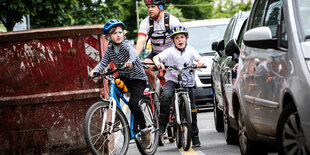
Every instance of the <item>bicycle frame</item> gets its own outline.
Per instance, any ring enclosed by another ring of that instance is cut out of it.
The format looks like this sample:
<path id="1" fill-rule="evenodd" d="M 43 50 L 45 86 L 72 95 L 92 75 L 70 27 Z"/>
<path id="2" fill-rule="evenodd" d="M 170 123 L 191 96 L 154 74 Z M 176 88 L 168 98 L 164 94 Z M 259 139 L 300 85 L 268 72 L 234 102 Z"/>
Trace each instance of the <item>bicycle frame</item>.
<path id="1" fill-rule="evenodd" d="M 115 125 L 114 124 L 115 115 L 116 111 L 116 106 L 118 106 L 123 112 L 123 110 L 120 104 L 120 99 L 127 105 L 128 105 L 128 101 L 127 100 L 124 96 L 125 95 L 121 93 L 116 86 L 116 85 L 113 79 L 109 80 L 110 85 L 109 102 L 110 102 L 109 109 L 112 109 L 112 119 L 111 126 Z M 130 115 L 130 139 L 134 139 L 136 135 L 141 134 L 139 133 L 135 133 L 134 130 L 134 117 L 132 113 Z M 154 114 L 154 107 L 152 99 L 152 93 L 148 92 L 143 93 L 145 94 L 149 94 L 150 95 L 152 112 Z M 105 112 L 104 115 L 104 122 L 107 118 L 107 112 Z M 102 134 L 105 126 L 105 125 L 103 122 Z M 109 132 L 112 133 L 113 129 L 112 127 Z"/>
<path id="2" fill-rule="evenodd" d="M 112 109 L 112 120 L 111 125 L 113 128 L 115 116 L 116 110 L 116 106 L 117 106 L 123 111 L 118 98 L 119 98 L 127 105 L 128 105 L 128 101 L 127 100 L 124 96 L 125 95 L 121 93 L 116 86 L 114 80 L 109 80 L 110 84 L 110 91 L 109 95 L 110 99 L 109 100 L 110 102 L 109 109 L 113 108 Z M 134 139 L 135 137 L 138 133 L 134 133 L 134 117 L 132 113 L 130 115 L 130 139 Z M 106 117 L 107 113 L 104 113 L 105 115 L 103 120 L 106 120 L 107 116 Z M 112 127 L 110 130 L 110 133 L 112 133 L 113 129 Z M 103 126 L 102 131 L 104 128 L 104 124 L 103 122 Z"/>
<path id="3" fill-rule="evenodd" d="M 183 87 L 182 76 L 181 77 L 182 73 L 182 69 L 180 68 L 176 71 L 178 71 L 178 84 L 179 88 L 176 88 L 175 91 L 175 98 L 174 102 L 176 117 L 177 122 L 180 126 L 181 122 L 180 118 L 179 103 L 179 96 L 183 95 L 184 93 L 187 97 L 189 102 L 188 101 L 189 107 L 191 107 L 190 102 L 189 95 L 187 89 Z M 190 114 L 190 120 L 192 123 L 192 119 Z"/>

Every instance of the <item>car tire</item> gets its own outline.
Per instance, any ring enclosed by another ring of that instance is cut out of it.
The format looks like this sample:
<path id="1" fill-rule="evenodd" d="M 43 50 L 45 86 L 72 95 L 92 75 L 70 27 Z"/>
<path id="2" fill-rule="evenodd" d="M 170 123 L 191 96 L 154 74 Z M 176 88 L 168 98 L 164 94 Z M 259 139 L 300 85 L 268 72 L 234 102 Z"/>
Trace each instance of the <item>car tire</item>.
<path id="1" fill-rule="evenodd" d="M 299 116 L 295 107 L 293 104 L 294 103 L 290 103 L 286 106 L 285 106 L 283 111 L 280 116 L 277 127 L 277 133 L 278 151 L 280 155 L 291 154 L 299 154 L 297 153 L 306 154 L 310 154 L 310 152 L 307 147 L 306 142 L 305 136 L 301 124 Z M 294 131 L 295 132 L 290 132 L 290 131 Z"/>
<path id="2" fill-rule="evenodd" d="M 238 144 L 238 131 L 234 129 L 231 125 L 230 121 L 229 120 L 229 110 L 227 98 L 225 91 L 223 91 L 223 121 L 224 125 L 223 123 L 224 131 L 224 136 L 227 144 Z"/>
<path id="3" fill-rule="evenodd" d="M 218 132 L 222 132 L 224 131 L 223 122 L 223 111 L 219 109 L 217 105 L 218 105 L 218 103 L 216 99 L 216 95 L 214 93 L 213 95 L 213 99 L 214 117 L 215 127 Z"/>
<path id="4" fill-rule="evenodd" d="M 227 108 L 224 108 L 223 116 L 224 128 L 224 136 L 227 144 L 238 144 L 238 134 L 237 130 L 236 130 L 233 128 L 232 127 L 229 120 L 229 116 Z"/>
<path id="5" fill-rule="evenodd" d="M 240 149 L 241 154 L 244 155 L 266 155 L 268 154 L 268 150 L 265 150 L 267 149 L 263 147 L 263 144 L 255 141 L 250 140 L 247 135 L 247 130 L 244 121 L 243 115 L 240 109 L 238 111 L 238 138 Z"/>

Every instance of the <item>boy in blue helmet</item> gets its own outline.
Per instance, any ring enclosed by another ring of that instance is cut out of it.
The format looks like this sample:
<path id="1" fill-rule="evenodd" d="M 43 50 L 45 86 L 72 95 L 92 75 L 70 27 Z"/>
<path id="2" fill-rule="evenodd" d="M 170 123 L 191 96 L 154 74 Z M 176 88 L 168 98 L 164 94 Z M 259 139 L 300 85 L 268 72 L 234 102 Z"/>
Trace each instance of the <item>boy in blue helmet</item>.
<path id="1" fill-rule="evenodd" d="M 104 29 L 104 33 L 112 44 L 108 46 L 100 63 L 96 65 L 96 67 L 90 72 L 89 76 L 93 78 L 94 72 L 103 72 L 108 65 L 112 61 L 117 68 L 123 67 L 120 65 L 124 64 L 129 70 L 119 72 L 118 77 L 124 82 L 128 89 L 131 95 L 130 99 L 128 104 L 130 109 L 134 116 L 135 120 L 138 123 L 141 130 L 141 136 L 142 142 L 141 144 L 144 149 L 149 148 L 151 144 L 150 142 L 151 130 L 146 127 L 146 122 L 142 111 L 138 102 L 142 99 L 144 91 L 146 87 L 146 82 L 147 78 L 144 69 L 135 49 L 130 45 L 128 41 L 124 41 L 124 31 L 125 25 L 120 20 L 116 19 L 112 19 L 105 24 Z"/>
<path id="2" fill-rule="evenodd" d="M 163 63 L 170 66 L 174 66 L 183 67 L 185 63 L 191 65 L 195 62 L 200 69 L 204 63 L 199 62 L 201 57 L 198 53 L 193 47 L 187 45 L 188 36 L 188 32 L 186 28 L 182 26 L 176 26 L 170 31 L 170 35 L 172 39 L 174 46 L 168 48 L 154 57 L 153 60 L 155 64 L 158 68 L 164 68 Z M 169 118 L 169 112 L 171 100 L 174 94 L 174 91 L 177 86 L 178 79 L 177 78 L 177 72 L 167 70 L 165 76 L 166 84 L 164 85 L 163 92 L 160 98 L 160 114 L 159 118 L 160 130 L 160 135 L 159 146 L 163 146 L 163 140 L 162 136 L 165 131 Z M 189 93 L 190 100 L 191 104 L 192 114 L 192 135 L 193 147 L 197 147 L 201 146 L 198 135 L 199 132 L 197 124 L 197 113 L 194 96 L 194 74 L 190 74 L 188 70 L 184 72 L 187 78 L 187 82 L 184 87 L 186 87 Z"/>

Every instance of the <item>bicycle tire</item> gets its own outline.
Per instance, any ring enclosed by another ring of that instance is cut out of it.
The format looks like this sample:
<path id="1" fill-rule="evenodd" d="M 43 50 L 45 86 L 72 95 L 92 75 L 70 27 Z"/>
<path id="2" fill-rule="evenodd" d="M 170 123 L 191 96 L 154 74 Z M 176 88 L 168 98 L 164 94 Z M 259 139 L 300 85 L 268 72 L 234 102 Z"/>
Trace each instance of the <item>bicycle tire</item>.
<path id="1" fill-rule="evenodd" d="M 89 108 L 85 116 L 84 121 L 84 137 L 87 145 L 92 154 L 103 154 L 108 152 L 108 154 L 118 154 L 122 155 L 126 154 L 129 146 L 130 135 L 128 122 L 125 116 L 121 110 L 117 106 L 116 111 L 113 133 L 109 134 L 108 132 L 111 126 L 109 126 L 111 120 L 106 120 L 105 122 L 106 126 L 102 134 L 101 129 L 103 121 L 103 116 L 104 112 L 110 113 L 111 111 L 108 107 L 110 102 L 104 101 L 98 101 Z M 113 143 L 114 141 L 114 145 L 112 145 Z"/>
<path id="2" fill-rule="evenodd" d="M 175 131 L 176 138 L 175 138 L 177 147 L 179 150 L 182 146 L 182 139 L 181 141 L 182 137 L 182 136 L 180 132 L 180 126 L 179 125 L 175 125 L 174 127 Z"/>
<path id="3" fill-rule="evenodd" d="M 144 150 L 141 145 L 141 138 L 137 136 L 135 138 L 136 144 L 138 148 L 138 149 L 142 155 L 154 155 L 158 147 L 159 133 L 159 129 L 158 131 L 159 125 L 159 123 L 157 109 L 156 105 L 153 102 L 153 113 L 152 110 L 151 103 L 149 98 L 142 98 L 141 102 L 140 100 L 140 104 L 142 111 L 143 111 L 146 122 L 146 125 L 149 129 L 151 126 L 151 147 L 147 149 Z"/>
<path id="4" fill-rule="evenodd" d="M 192 140 L 191 134 L 192 130 L 191 125 L 191 109 L 189 99 L 187 95 L 183 94 L 180 97 L 180 102 L 184 102 L 180 104 L 180 121 L 181 119 L 180 132 L 181 136 L 180 137 L 181 143 L 184 150 L 187 151 L 189 150 L 191 143 L 191 138 Z"/>

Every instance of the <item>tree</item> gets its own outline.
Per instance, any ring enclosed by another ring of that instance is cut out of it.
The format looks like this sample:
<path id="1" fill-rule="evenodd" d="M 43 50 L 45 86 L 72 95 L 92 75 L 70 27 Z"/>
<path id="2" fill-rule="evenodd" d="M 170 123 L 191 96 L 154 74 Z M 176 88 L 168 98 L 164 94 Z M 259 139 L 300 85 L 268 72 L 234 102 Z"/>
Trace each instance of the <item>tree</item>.
<path id="1" fill-rule="evenodd" d="M 220 0 L 219 3 L 214 10 L 213 17 L 214 18 L 231 18 L 234 14 L 240 10 L 245 11 L 249 11 L 251 8 L 251 1 L 249 1 L 246 3 L 235 3 L 231 0 Z"/>
<path id="2" fill-rule="evenodd" d="M 1 21 L 9 31 L 12 31 L 15 24 L 20 21 L 24 15 L 30 15 L 31 23 L 31 28 L 38 28 L 55 27 L 76 25 L 99 24 L 104 24 L 107 20 L 115 18 L 119 18 L 123 17 L 122 12 L 122 6 L 117 3 L 113 2 L 113 0 L 49 0 L 1 0 L 0 5 L 0 19 Z"/>
<path id="3" fill-rule="evenodd" d="M 174 7 L 180 8 L 182 13 L 184 17 L 185 18 L 189 20 L 195 20 L 210 19 L 212 16 L 213 8 L 213 4 L 212 4 L 214 0 L 169 0 L 167 4 L 173 4 L 176 6 Z"/>
<path id="4" fill-rule="evenodd" d="M 31 3 L 31 0 L 1 0 L 0 3 L 0 20 L 4 25 L 7 29 L 8 31 L 12 31 L 15 24 L 16 23 L 21 21 L 23 16 L 31 13 L 31 11 L 29 7 L 27 4 Z"/>

